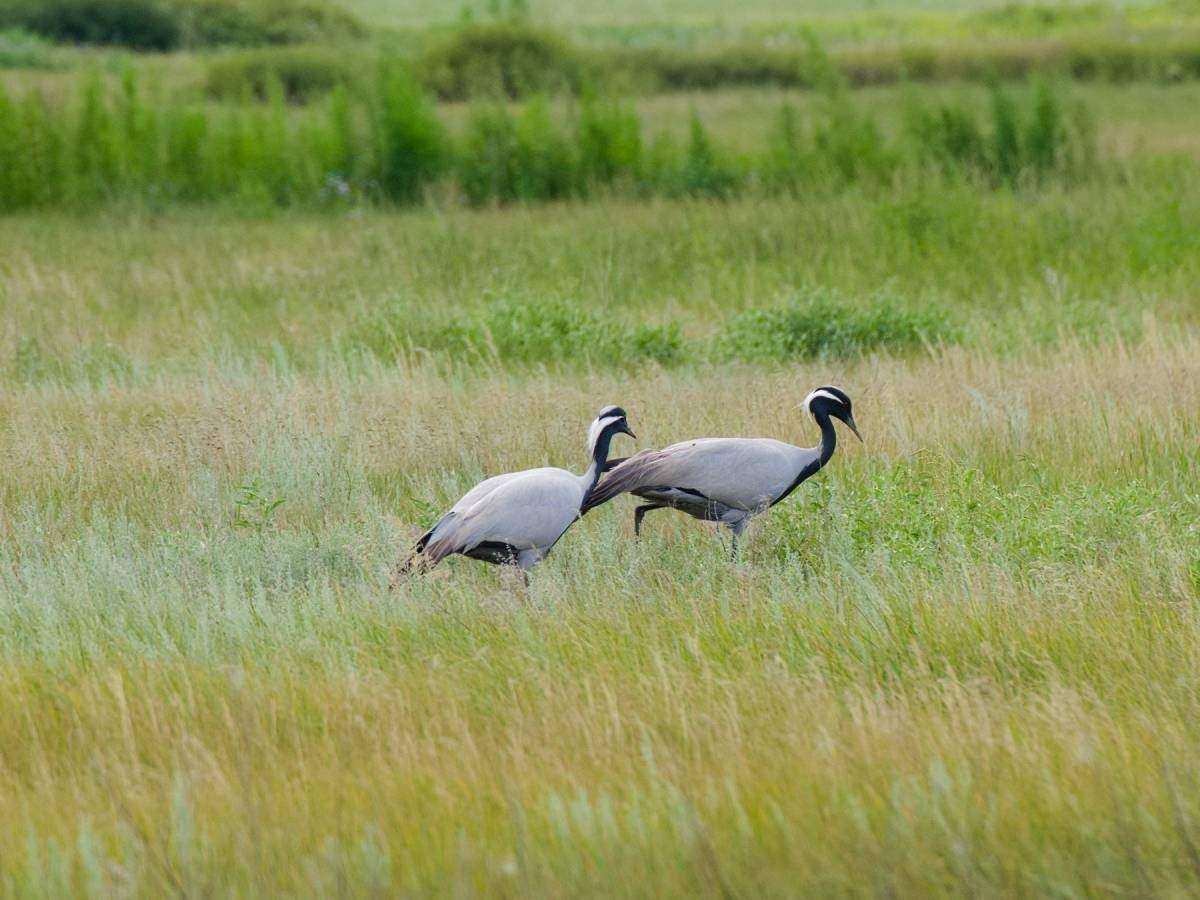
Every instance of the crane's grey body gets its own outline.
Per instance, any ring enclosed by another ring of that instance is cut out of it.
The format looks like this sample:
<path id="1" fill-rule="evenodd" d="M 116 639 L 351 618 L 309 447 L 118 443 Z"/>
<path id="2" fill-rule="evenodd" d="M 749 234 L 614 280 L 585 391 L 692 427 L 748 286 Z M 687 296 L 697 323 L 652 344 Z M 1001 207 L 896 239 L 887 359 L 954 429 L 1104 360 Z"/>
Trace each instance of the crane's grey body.
<path id="1" fill-rule="evenodd" d="M 491 562 L 509 562 L 526 571 L 544 558 L 562 535 L 579 516 L 581 506 L 591 485 L 589 475 L 577 476 L 565 470 L 547 467 L 506 474 L 487 479 L 468 492 L 430 531 L 422 551 L 429 562 L 435 564 L 447 556 L 456 553 Z"/>
<path id="2" fill-rule="evenodd" d="M 799 447 L 769 438 L 706 438 L 677 443 L 661 450 L 644 451 L 621 463 L 602 483 L 605 494 L 615 495 L 624 489 L 652 503 L 679 510 L 698 519 L 721 522 L 739 534 L 753 516 L 768 508 L 788 493 L 810 468 L 814 470 L 819 459 L 819 450 Z M 601 494 L 595 500 L 603 502 Z"/>
<path id="3" fill-rule="evenodd" d="M 618 462 L 585 501 L 585 512 L 626 491 L 649 502 L 635 510 L 635 532 L 640 533 L 641 520 L 647 512 L 661 508 L 673 508 L 697 519 L 722 523 L 732 531 L 735 539 L 744 531 L 753 517 L 788 496 L 798 485 L 821 469 L 830 459 L 836 446 L 836 435 L 830 416 L 841 418 L 857 433 L 847 396 L 837 388 L 823 387 L 811 392 L 803 405 L 811 412 L 821 430 L 821 442 L 814 448 L 803 448 L 770 438 L 703 438 L 677 443 L 660 450 L 647 450 Z"/>
<path id="4" fill-rule="evenodd" d="M 606 462 L 612 437 L 618 433 L 630 433 L 624 411 L 617 407 L 606 407 L 592 424 L 588 434 L 592 462 L 584 474 L 577 475 L 561 468 L 545 467 L 494 476 L 471 488 L 418 542 L 411 557 L 401 566 L 401 573 L 411 571 L 419 562 L 430 568 L 449 555 L 460 554 L 489 563 L 515 566 L 525 572 L 541 561 L 578 517 Z"/>

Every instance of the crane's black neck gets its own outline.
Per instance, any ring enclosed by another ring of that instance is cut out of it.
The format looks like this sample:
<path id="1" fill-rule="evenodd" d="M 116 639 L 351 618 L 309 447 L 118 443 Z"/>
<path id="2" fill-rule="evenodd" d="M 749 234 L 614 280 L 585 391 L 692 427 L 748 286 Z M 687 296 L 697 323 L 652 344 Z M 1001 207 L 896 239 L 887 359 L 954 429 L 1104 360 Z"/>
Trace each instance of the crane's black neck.
<path id="1" fill-rule="evenodd" d="M 585 474 L 587 485 L 584 498 L 585 503 L 598 481 L 609 456 L 611 442 L 615 432 L 615 425 L 610 425 L 600 432 L 593 450 L 593 458 Z"/>
<path id="2" fill-rule="evenodd" d="M 817 471 L 829 462 L 835 450 L 837 441 L 836 431 L 832 421 L 832 417 L 826 412 L 821 411 L 813 415 L 821 432 L 820 442 L 818 446 L 818 458 L 816 466 L 811 474 Z"/>
<path id="3" fill-rule="evenodd" d="M 836 432 L 830 415 L 823 411 L 817 411 L 813 415 L 821 433 L 820 441 L 817 447 L 817 457 L 804 466 L 787 489 L 774 500 L 771 505 L 782 501 L 802 483 L 816 473 L 828 463 L 835 451 L 837 439 Z"/>

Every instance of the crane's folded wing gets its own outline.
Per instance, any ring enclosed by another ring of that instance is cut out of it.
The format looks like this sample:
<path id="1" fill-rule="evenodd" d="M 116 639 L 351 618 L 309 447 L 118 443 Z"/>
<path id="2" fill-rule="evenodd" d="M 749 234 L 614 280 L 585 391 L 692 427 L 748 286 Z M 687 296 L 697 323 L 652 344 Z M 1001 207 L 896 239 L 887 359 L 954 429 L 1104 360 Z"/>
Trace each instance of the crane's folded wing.
<path id="1" fill-rule="evenodd" d="M 498 485 L 471 505 L 446 517 L 435 529 L 424 551 L 433 559 L 439 560 L 450 554 L 469 550 L 486 541 L 504 542 L 520 549 L 551 547 L 578 516 L 583 491 L 577 480 L 567 472 L 556 470 L 535 470 L 527 473 L 520 473 Z"/>
<path id="2" fill-rule="evenodd" d="M 753 510 L 767 505 L 788 489 L 814 452 L 770 439 L 713 438 L 683 442 L 660 450 L 647 450 L 630 457 L 605 476 L 585 502 L 585 512 L 624 492 L 634 492 L 657 487 L 681 489 L 738 509 Z"/>

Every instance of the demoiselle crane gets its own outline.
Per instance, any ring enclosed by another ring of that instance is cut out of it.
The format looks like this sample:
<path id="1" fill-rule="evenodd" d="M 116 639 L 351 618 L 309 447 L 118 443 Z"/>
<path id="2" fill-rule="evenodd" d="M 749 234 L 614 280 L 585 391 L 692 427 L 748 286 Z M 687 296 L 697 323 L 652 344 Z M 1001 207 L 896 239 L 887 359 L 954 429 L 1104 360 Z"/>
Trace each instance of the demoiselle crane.
<path id="1" fill-rule="evenodd" d="M 576 520 L 605 467 L 613 437 L 619 433 L 635 437 L 628 424 L 625 411 L 616 405 L 603 408 L 588 430 L 588 449 L 592 462 L 581 476 L 560 468 L 544 467 L 490 477 L 466 493 L 416 544 L 410 557 L 399 567 L 398 574 L 431 568 L 449 555 L 459 554 L 488 563 L 515 567 L 526 573 L 546 556 L 558 540 Z"/>
<path id="2" fill-rule="evenodd" d="M 820 427 L 820 443 L 814 448 L 803 448 L 769 438 L 701 438 L 677 443 L 660 450 L 646 450 L 609 465 L 610 470 L 584 502 L 584 513 L 627 491 L 649 502 L 634 509 L 634 534 L 640 535 L 642 520 L 649 511 L 665 508 L 677 509 L 697 519 L 722 523 L 732 531 L 735 554 L 738 539 L 753 517 L 787 497 L 796 487 L 820 470 L 833 456 L 837 438 L 832 418 L 840 419 L 862 440 L 853 418 L 850 398 L 838 387 L 822 386 L 812 391 L 801 404 Z"/>

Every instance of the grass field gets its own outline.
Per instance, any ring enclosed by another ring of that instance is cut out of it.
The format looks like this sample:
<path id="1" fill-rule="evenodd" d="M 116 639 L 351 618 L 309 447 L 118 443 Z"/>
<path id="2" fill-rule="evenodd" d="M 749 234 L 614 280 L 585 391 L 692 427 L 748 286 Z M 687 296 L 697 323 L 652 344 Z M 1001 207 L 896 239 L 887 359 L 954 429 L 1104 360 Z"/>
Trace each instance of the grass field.
<path id="1" fill-rule="evenodd" d="M 1200 832 L 1197 755 L 1200 559 L 1200 345 L 1194 289 L 1200 259 L 1195 192 L 1178 183 L 1019 196 L 1001 193 L 734 203 L 603 203 L 542 209 L 241 219 L 203 212 L 157 219 L 24 216 L 0 223 L 7 366 L 0 382 L 0 710 L 0 876 L 11 894 L 320 893 L 703 895 L 1034 893 L 1190 893 Z M 647 447 L 707 432 L 815 439 L 795 405 L 812 385 L 831 380 L 849 389 L 868 443 L 842 446 L 830 467 L 762 521 L 737 565 L 707 527 L 663 514 L 634 545 L 626 499 L 599 510 L 567 534 L 525 597 L 495 571 L 461 560 L 389 594 L 387 569 L 420 528 L 482 474 L 549 462 L 582 469 L 584 426 L 601 403 L 622 402 Z M 890 298 L 945 310 L 956 327 L 927 350 L 781 362 L 597 361 L 482 356 L 456 363 L 445 349 L 378 343 L 379 319 L 473 317 L 498 298 L 563 299 L 634 324 L 679 319 L 690 342 L 718 336 L 741 307 L 774 305 L 819 287 L 856 309 Z"/>
<path id="2" fill-rule="evenodd" d="M 749 0 L 731 5 L 711 0 L 650 0 L 646 2 L 619 0 L 603 4 L 586 3 L 581 0 L 529 0 L 525 5 L 534 17 L 566 26 L 673 26 L 754 25 L 777 26 L 801 22 L 818 25 L 843 21 L 856 22 L 871 17 L 892 17 L 901 20 L 984 14 L 1005 6 L 988 0 L 857 0 L 836 4 L 815 0 Z M 396 26 L 408 27 L 455 22 L 467 10 L 478 17 L 496 5 L 486 2 L 442 3 L 432 0 L 341 0 L 340 5 L 371 20 Z M 1091 4 L 1080 2 L 1026 4 L 1033 7 L 1084 10 L 1084 14 L 1099 17 L 1111 11 L 1136 15 L 1140 9 L 1156 6 L 1154 0 L 1122 0 L 1113 3 Z M 1178 4 L 1184 12 L 1187 5 Z"/>
<path id="3" fill-rule="evenodd" d="M 0 80 L 16 102 L 0 109 L 0 205 L 49 171 L 64 181 L 0 218 L 0 895 L 17 897 L 304 896 L 692 897 L 895 896 L 1190 897 L 1200 890 L 1200 146 L 1196 81 L 1055 82 L 1064 118 L 1055 121 L 1026 84 L 1005 86 L 1022 104 L 1011 134 L 984 84 L 903 84 L 825 94 L 757 87 L 653 93 L 620 101 L 641 128 L 646 156 L 607 182 L 588 174 L 580 119 L 565 129 L 582 182 L 544 202 L 485 193 L 473 206 L 460 187 L 503 166 L 504 127 L 482 139 L 480 102 L 432 105 L 447 134 L 417 191 L 323 203 L 302 192 L 264 200 L 260 187 L 286 175 L 304 189 L 325 183 L 337 136 L 375 140 L 380 99 L 368 74 L 340 120 L 336 95 L 305 106 L 200 96 L 207 49 L 111 61 L 107 51 L 54 48 L 62 67 L 15 64 Z M 810 445 L 818 436 L 798 405 L 811 388 L 830 382 L 849 392 L 866 443 L 844 440 L 829 466 L 756 523 L 737 562 L 712 527 L 659 512 L 633 541 L 631 499 L 623 496 L 574 525 L 524 590 L 518 579 L 461 557 L 388 590 L 393 566 L 422 531 L 482 476 L 545 464 L 585 469 L 585 428 L 601 405 L 622 404 L 639 439 L 618 438 L 617 455 L 701 435 L 762 435 Z M 811 24 L 868 39 L 888 16 L 952 46 L 973 21 L 1039 23 L 1040 11 L 957 1 L 849 4 L 835 15 L 818 3 L 562 3 L 531 4 L 534 16 L 592 41 L 688 41 Z M 663 135 L 736 171 L 736 190 L 638 186 L 661 161 Z M 1055 5 L 1053 30 L 1112 21 L 1196 20 L 1189 4 Z M 458 14 L 426 1 L 345 0 L 364 20 L 422 35 Z M 1072 153 L 1063 122 L 1081 108 L 1092 125 L 1085 163 L 996 175 L 982 162 Z M 785 101 L 807 128 L 797 181 L 770 183 L 773 134 Z M 897 157 L 870 177 L 839 177 L 828 161 L 854 160 L 874 147 Z M 414 117 L 395 124 L 393 174 L 409 171 Z M 914 103 L 944 126 L 939 146 L 907 133 Z M 235 154 L 243 185 L 218 183 L 232 163 L 196 150 L 208 139 Z M 142 77 L 144 107 L 115 95 L 127 71 Z M 369 173 L 388 169 L 352 140 L 340 150 Z M 214 179 L 211 192 L 169 194 L 189 173 Z M 548 110 L 557 124 L 584 101 L 556 97 Z M 938 146 L 975 166 L 925 158 Z"/>

